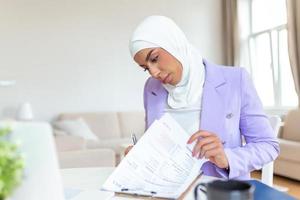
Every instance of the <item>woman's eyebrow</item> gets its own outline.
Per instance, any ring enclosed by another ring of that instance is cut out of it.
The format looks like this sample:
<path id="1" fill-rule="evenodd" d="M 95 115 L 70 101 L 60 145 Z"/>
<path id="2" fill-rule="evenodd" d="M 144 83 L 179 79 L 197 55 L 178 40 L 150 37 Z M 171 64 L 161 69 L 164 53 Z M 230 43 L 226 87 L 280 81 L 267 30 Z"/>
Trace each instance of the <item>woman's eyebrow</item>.
<path id="1" fill-rule="evenodd" d="M 145 62 L 148 62 L 151 54 L 154 50 L 153 48 L 151 51 L 149 51 L 146 57 Z"/>

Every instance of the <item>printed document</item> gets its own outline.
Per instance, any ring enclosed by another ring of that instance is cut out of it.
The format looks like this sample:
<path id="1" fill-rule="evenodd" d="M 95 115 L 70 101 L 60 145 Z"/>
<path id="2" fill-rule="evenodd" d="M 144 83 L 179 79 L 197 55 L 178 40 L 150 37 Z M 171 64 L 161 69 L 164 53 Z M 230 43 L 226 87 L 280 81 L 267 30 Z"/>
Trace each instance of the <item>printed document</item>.
<path id="1" fill-rule="evenodd" d="M 203 163 L 207 161 L 206 159 L 197 159 L 192 156 L 192 150 L 195 143 L 187 144 L 187 142 L 190 136 L 180 126 L 169 114 L 164 114 L 160 120 L 156 120 L 148 129 L 137 143 L 125 157 L 115 170 L 106 181 L 102 187 L 102 189 L 110 191 L 132 194 L 147 195 L 156 197 L 171 198 L 176 199 L 183 193 L 201 172 L 200 169 Z"/>

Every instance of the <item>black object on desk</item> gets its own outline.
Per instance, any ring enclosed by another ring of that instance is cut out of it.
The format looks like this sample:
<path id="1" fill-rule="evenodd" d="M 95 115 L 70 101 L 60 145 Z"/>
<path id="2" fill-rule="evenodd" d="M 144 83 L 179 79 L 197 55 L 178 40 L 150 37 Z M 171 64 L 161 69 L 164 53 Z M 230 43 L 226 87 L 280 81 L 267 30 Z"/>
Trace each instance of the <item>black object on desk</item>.
<path id="1" fill-rule="evenodd" d="M 254 200 L 254 193 L 255 187 L 251 184 L 247 182 L 243 181 L 235 180 L 216 180 L 206 183 L 201 183 L 196 186 L 194 190 L 194 196 L 195 200 L 200 200 L 198 193 L 199 191 L 204 192 L 207 198 L 207 200 L 220 200 L 218 199 L 227 200 Z"/>

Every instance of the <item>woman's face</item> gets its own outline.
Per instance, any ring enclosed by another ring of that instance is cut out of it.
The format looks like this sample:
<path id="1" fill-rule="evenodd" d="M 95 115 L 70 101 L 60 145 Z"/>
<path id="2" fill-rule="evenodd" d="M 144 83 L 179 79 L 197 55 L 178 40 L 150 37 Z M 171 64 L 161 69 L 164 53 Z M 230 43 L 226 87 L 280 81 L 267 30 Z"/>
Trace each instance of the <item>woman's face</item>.
<path id="1" fill-rule="evenodd" d="M 134 59 L 139 65 L 141 67 L 146 71 L 148 71 L 152 77 L 161 81 L 162 83 L 167 84 L 174 85 L 174 86 L 180 82 L 182 75 L 182 66 L 180 62 L 173 56 L 165 50 L 161 48 L 147 48 L 141 50 L 135 54 Z"/>

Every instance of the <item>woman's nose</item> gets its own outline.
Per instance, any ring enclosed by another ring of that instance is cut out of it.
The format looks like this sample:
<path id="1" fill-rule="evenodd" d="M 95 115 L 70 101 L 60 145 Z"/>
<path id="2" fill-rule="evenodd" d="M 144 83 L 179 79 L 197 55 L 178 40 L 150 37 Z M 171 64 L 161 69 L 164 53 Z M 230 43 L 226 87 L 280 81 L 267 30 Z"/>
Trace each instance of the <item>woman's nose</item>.
<path id="1" fill-rule="evenodd" d="M 158 67 L 156 66 L 149 66 L 148 69 L 149 67 L 149 72 L 151 76 L 157 79 L 159 77 L 160 71 Z"/>

